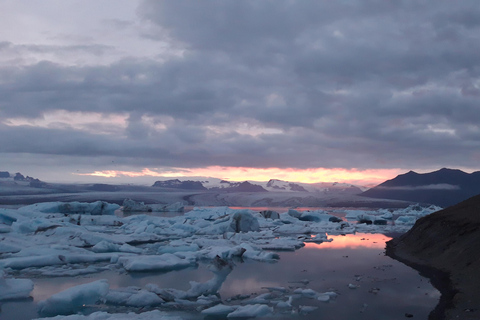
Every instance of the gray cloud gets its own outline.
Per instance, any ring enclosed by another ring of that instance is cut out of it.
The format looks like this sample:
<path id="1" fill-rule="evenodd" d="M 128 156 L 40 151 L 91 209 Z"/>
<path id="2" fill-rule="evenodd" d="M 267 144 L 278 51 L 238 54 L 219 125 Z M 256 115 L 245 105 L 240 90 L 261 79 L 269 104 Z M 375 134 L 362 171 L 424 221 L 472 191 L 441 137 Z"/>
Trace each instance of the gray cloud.
<path id="1" fill-rule="evenodd" d="M 98 134 L 66 128 L 40 128 L 1 126 L 0 152 L 49 154 L 60 156 L 119 157 L 118 163 L 132 164 L 138 158 L 138 165 L 150 166 L 161 165 L 183 167 L 214 165 L 264 167 L 351 167 L 364 168 L 477 167 L 480 147 L 480 55 L 480 12 L 476 1 L 452 2 L 448 1 L 399 2 L 371 1 L 162 1 L 144 0 L 137 11 L 139 22 L 150 25 L 137 36 L 154 42 L 169 43 L 184 54 L 161 59 L 134 56 L 106 65 L 67 65 L 47 61 L 21 66 L 4 66 L 0 68 L 0 118 L 5 119 L 18 117 L 37 118 L 49 111 L 59 110 L 129 114 L 123 135 Z M 91 54 L 103 54 L 116 48 L 100 44 L 93 46 L 70 46 L 61 50 L 87 51 Z M 23 51 L 54 50 L 59 49 L 28 44 L 20 47 Z M 110 19 L 109 26 L 120 25 L 119 31 L 131 26 L 131 21 Z M 238 130 L 245 123 L 262 130 L 257 133 L 247 134 Z M 12 50 L 18 44 L 1 41 L 0 50 Z M 215 132 L 214 126 L 223 126 L 222 130 Z"/>

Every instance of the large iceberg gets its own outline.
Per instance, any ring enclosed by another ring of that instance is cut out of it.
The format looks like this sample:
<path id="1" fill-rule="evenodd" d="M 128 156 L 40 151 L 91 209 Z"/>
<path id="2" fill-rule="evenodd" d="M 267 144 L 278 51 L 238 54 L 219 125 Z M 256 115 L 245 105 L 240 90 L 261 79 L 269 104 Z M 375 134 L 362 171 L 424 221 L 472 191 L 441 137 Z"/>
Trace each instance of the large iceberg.
<path id="1" fill-rule="evenodd" d="M 39 302 L 39 314 L 47 316 L 72 314 L 79 311 L 87 305 L 94 304 L 102 298 L 108 293 L 109 287 L 107 280 L 100 280 L 69 288 L 52 296 L 46 300 Z"/>

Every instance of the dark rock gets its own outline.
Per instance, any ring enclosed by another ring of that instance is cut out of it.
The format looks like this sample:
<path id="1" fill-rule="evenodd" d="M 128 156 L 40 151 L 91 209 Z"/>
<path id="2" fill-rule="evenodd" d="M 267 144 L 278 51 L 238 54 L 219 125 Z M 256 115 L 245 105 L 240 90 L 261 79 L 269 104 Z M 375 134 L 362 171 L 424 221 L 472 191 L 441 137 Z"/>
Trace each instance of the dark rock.
<path id="1" fill-rule="evenodd" d="M 443 293 L 439 304 L 429 317 L 432 319 L 441 319 L 442 315 L 449 319 L 480 319 L 480 313 L 475 312 L 466 314 L 463 310 L 479 308 L 480 302 L 480 279 L 478 275 L 480 271 L 480 240 L 480 194 L 458 204 L 431 214 L 418 220 L 409 232 L 388 242 L 386 254 L 407 264 L 430 276 L 432 283 Z"/>
<path id="2" fill-rule="evenodd" d="M 17 181 L 24 181 L 25 179 L 25 178 L 22 174 L 17 172 L 14 177 L 14 180 Z"/>
<path id="3" fill-rule="evenodd" d="M 376 225 L 387 225 L 387 220 L 379 219 L 377 219 L 373 221 L 373 224 Z"/>
<path id="4" fill-rule="evenodd" d="M 335 216 L 333 216 L 329 218 L 330 223 L 331 222 L 335 222 L 336 223 L 344 221 L 342 219 Z"/>

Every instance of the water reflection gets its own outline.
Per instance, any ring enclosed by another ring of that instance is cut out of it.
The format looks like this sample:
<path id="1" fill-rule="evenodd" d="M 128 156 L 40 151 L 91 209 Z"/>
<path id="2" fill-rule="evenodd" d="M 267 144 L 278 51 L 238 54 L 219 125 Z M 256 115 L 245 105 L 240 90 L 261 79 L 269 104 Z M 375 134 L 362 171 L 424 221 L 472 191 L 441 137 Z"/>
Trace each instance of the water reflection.
<path id="1" fill-rule="evenodd" d="M 220 290 L 222 298 L 243 294 L 261 293 L 266 292 L 262 287 L 281 286 L 292 289 L 299 287 L 310 288 L 318 292 L 334 291 L 340 294 L 336 300 L 326 303 L 304 298 L 296 302 L 296 304 L 319 306 L 317 310 L 301 318 L 310 320 L 317 319 L 405 319 L 405 313 L 413 314 L 416 319 L 427 319 L 429 313 L 437 304 L 440 294 L 429 282 L 414 270 L 384 255 L 383 249 L 389 237 L 377 234 L 356 234 L 358 235 L 334 236 L 333 242 L 318 244 L 309 244 L 305 247 L 294 252 L 280 252 L 280 262 L 276 264 L 243 263 L 235 268 Z M 290 315 L 276 316 L 276 319 L 291 319 Z M 356 289 L 349 289 L 349 284 L 355 285 Z M 347 239 L 353 236 L 353 240 Z"/>
<path id="2" fill-rule="evenodd" d="M 325 242 L 320 244 L 310 243 L 306 243 L 305 247 L 309 249 L 318 249 L 322 250 L 337 249 L 358 249 L 362 248 L 379 249 L 385 249 L 385 242 L 392 239 L 382 234 L 349 234 L 347 235 L 328 235 L 328 238 L 334 240 L 331 242 Z"/>

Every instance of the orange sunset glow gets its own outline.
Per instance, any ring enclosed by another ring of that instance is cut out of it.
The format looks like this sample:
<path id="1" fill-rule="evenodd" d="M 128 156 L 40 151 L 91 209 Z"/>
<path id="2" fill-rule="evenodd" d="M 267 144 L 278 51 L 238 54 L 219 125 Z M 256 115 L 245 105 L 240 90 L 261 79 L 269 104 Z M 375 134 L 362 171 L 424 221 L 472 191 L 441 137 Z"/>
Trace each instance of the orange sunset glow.
<path id="1" fill-rule="evenodd" d="M 113 170 L 95 171 L 91 173 L 75 173 L 76 175 L 89 176 L 94 176 L 107 178 L 126 177 L 161 177 L 165 178 L 188 177 L 210 177 L 222 179 L 230 181 L 243 181 L 247 180 L 256 181 L 267 181 L 273 178 L 282 180 L 306 183 L 327 182 L 337 182 L 357 184 L 368 186 L 372 186 L 394 177 L 403 171 L 399 169 L 363 169 L 325 168 L 297 169 L 295 168 L 258 168 L 236 167 L 211 166 L 203 168 L 176 168 L 165 171 L 160 171 L 156 169 L 145 168 L 140 171 L 123 171 Z"/>
<path id="2" fill-rule="evenodd" d="M 348 234 L 347 236 L 337 235 L 329 235 L 328 238 L 332 238 L 334 240 L 331 242 L 327 242 L 318 244 L 314 243 L 306 243 L 304 248 L 317 249 L 343 249 L 347 248 L 352 249 L 360 248 L 383 249 L 385 246 L 385 242 L 390 240 L 391 238 L 386 236 L 382 234 Z"/>

